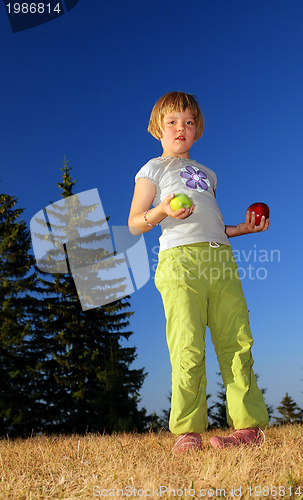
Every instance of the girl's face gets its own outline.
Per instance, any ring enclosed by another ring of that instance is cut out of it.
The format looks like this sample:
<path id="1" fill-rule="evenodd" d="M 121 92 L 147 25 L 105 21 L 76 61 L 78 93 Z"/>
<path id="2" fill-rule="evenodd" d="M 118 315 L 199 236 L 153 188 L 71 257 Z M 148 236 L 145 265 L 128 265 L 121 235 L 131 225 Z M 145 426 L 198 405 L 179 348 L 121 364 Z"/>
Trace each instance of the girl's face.
<path id="1" fill-rule="evenodd" d="M 161 142 L 163 149 L 162 157 L 171 156 L 169 157 L 189 158 L 189 151 L 194 141 L 196 130 L 195 119 L 191 110 L 187 108 L 184 112 L 173 112 L 164 116 L 162 120 L 162 135 Z"/>

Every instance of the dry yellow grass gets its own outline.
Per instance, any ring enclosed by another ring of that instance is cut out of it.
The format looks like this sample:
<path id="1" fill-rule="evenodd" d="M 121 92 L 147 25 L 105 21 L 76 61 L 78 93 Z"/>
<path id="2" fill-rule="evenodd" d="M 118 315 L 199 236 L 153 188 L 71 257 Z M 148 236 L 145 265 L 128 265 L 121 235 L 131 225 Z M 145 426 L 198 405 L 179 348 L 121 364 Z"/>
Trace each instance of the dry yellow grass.
<path id="1" fill-rule="evenodd" d="M 105 436 L 90 434 L 83 436 L 56 437 L 38 436 L 23 440 L 19 439 L 13 440 L 3 439 L 0 443 L 0 500 L 66 499 L 123 498 L 168 498 L 191 499 L 206 498 L 251 499 L 262 498 L 303 500 L 303 426 L 290 425 L 283 427 L 266 429 L 266 443 L 261 449 L 256 447 L 219 450 L 211 448 L 208 441 L 215 432 L 206 432 L 203 436 L 203 448 L 201 452 L 182 455 L 172 455 L 170 451 L 175 439 L 169 432 L 139 434 L 121 434 L 113 436 Z"/>

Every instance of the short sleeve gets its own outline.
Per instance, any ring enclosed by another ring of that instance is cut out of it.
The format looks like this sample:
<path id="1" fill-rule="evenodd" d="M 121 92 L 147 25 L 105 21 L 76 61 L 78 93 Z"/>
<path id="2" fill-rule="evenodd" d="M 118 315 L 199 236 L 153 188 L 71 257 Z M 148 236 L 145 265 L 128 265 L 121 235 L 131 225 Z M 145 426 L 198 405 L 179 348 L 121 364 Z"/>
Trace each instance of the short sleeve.
<path id="1" fill-rule="evenodd" d="M 158 164 L 157 159 L 152 159 L 142 167 L 136 175 L 135 177 L 135 181 L 136 183 L 139 178 L 146 178 L 150 180 L 155 184 L 156 188 L 156 190 L 159 185 L 159 175 L 160 167 Z"/>

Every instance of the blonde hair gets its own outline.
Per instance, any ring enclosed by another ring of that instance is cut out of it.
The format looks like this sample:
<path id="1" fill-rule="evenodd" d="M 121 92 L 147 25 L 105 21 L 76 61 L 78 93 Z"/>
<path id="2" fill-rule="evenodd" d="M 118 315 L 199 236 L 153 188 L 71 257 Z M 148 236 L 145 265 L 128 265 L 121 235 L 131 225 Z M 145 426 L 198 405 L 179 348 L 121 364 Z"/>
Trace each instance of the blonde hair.
<path id="1" fill-rule="evenodd" d="M 162 137 L 162 118 L 166 115 L 174 111 L 183 112 L 188 108 L 191 110 L 194 116 L 196 128 L 195 141 L 196 141 L 202 136 L 204 129 L 203 116 L 198 103 L 198 99 L 194 95 L 181 92 L 169 92 L 161 97 L 154 106 L 150 117 L 149 124 L 147 129 L 156 139 L 160 140 Z"/>

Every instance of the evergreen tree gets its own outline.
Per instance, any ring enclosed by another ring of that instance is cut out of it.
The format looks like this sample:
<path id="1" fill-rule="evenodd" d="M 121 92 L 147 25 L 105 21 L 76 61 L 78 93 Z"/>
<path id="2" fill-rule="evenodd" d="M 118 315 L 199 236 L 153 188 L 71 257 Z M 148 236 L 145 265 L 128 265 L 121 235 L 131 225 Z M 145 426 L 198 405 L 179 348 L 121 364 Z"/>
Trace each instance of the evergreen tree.
<path id="1" fill-rule="evenodd" d="M 168 409 L 162 409 L 162 414 L 159 419 L 159 421 L 161 428 L 163 428 L 167 430 L 169 430 L 169 422 L 171 407 L 171 400 L 172 394 L 170 390 L 168 397 L 167 395 L 167 397 L 169 404 L 170 405 Z"/>
<path id="2" fill-rule="evenodd" d="M 121 339 L 129 339 L 131 332 L 127 331 L 130 315 L 128 297 L 94 309 L 83 311 L 79 301 L 76 287 L 69 265 L 66 272 L 62 273 L 62 247 L 69 261 L 72 254 L 75 259 L 79 254 L 79 226 L 85 228 L 89 227 L 87 215 L 94 210 L 95 206 L 82 207 L 75 198 L 70 205 L 51 204 L 52 220 L 57 220 L 63 233 L 62 241 L 75 243 L 58 246 L 51 257 L 50 263 L 51 269 L 56 262 L 61 273 L 55 274 L 40 273 L 39 280 L 43 289 L 44 298 L 34 298 L 34 327 L 30 348 L 39 357 L 35 369 L 34 391 L 37 411 L 33 408 L 33 415 L 39 415 L 40 422 L 36 431 L 82 433 L 87 430 L 103 432 L 144 430 L 149 422 L 145 409 L 138 410 L 139 392 L 145 377 L 144 369 L 131 370 L 130 366 L 136 357 L 136 347 L 121 347 Z M 61 195 L 65 199 L 71 197 L 75 181 L 71 177 L 69 168 L 65 159 L 63 170 L 63 182 L 58 184 L 62 191 Z M 92 239 L 107 238 L 104 234 L 98 237 L 94 234 L 80 240 L 92 244 Z M 121 280 L 116 280 L 110 284 L 110 289 L 121 288 Z M 85 252 L 85 258 L 90 257 L 91 252 Z M 96 257 L 93 249 L 92 261 Z M 47 272 L 47 260 L 44 261 Z"/>
<path id="3" fill-rule="evenodd" d="M 217 393 L 218 401 L 208 409 L 208 414 L 211 420 L 211 427 L 217 427 L 223 429 L 229 427 L 227 420 L 226 405 L 226 393 L 224 385 L 222 382 L 218 382 L 220 389 Z M 218 376 L 221 376 L 220 373 L 217 373 Z"/>
<path id="4" fill-rule="evenodd" d="M 24 422 L 28 421 L 29 415 L 31 392 L 28 367 L 33 364 L 32 354 L 28 348 L 28 339 L 31 334 L 30 317 L 30 306 L 31 302 L 30 293 L 35 290 L 36 273 L 34 271 L 34 259 L 29 253 L 31 242 L 30 234 L 25 222 L 19 219 L 24 209 L 16 209 L 17 199 L 9 195 L 1 194 L 0 199 L 0 423 L 1 435 L 5 434 L 17 429 L 22 429 Z"/>
<path id="5" fill-rule="evenodd" d="M 299 408 L 296 402 L 286 393 L 285 397 L 282 400 L 280 406 L 277 407 L 278 412 L 283 416 L 281 417 L 275 417 L 276 423 L 290 423 L 302 421 L 303 413 L 303 409 Z"/>

